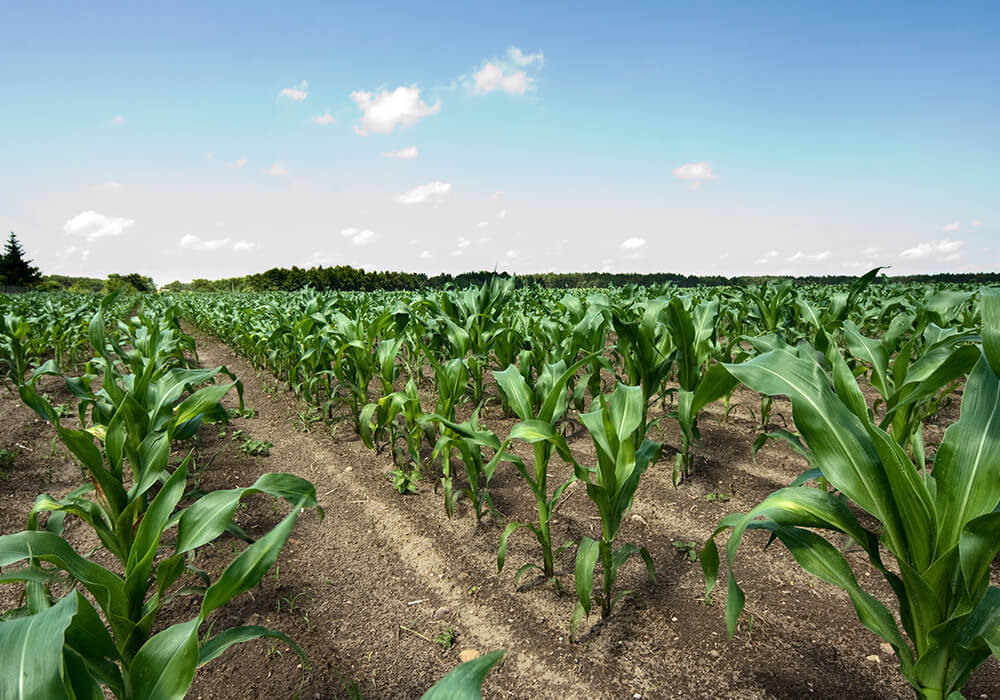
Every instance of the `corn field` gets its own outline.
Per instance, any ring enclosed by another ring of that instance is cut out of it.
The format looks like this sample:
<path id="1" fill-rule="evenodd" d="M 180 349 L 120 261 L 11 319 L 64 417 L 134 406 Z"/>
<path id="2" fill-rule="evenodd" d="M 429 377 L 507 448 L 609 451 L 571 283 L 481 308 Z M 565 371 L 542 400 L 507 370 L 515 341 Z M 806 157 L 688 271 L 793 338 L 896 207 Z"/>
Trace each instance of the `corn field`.
<path id="1" fill-rule="evenodd" d="M 277 627 L 229 624 L 219 611 L 241 596 L 252 595 L 303 518 L 318 518 L 337 501 L 294 473 L 266 473 L 248 485 L 203 491 L 193 478 L 197 437 L 244 412 L 244 385 L 255 378 L 199 363 L 196 332 L 215 338 L 303 405 L 338 441 L 361 441 L 375 465 L 391 462 L 382 482 L 398 501 L 432 493 L 444 517 L 490 537 L 490 565 L 515 597 L 557 595 L 573 601 L 570 615 L 538 622 L 581 644 L 643 591 L 671 585 L 646 543 L 627 541 L 634 505 L 648 476 L 662 471 L 680 492 L 700 478 L 713 444 L 701 433 L 707 421 L 731 421 L 739 411 L 753 428 L 755 457 L 781 450 L 802 461 L 802 473 L 744 512 L 724 510 L 711 537 L 687 547 L 704 574 L 699 598 L 718 607 L 717 625 L 731 639 L 750 622 L 741 563 L 764 554 L 745 540 L 756 529 L 783 546 L 806 574 L 846 595 L 860 625 L 891 650 L 893 669 L 919 699 L 957 699 L 979 668 L 1000 653 L 1000 289 L 893 283 L 875 269 L 848 286 L 802 286 L 786 280 L 756 287 L 632 287 L 557 292 L 497 278 L 479 287 L 421 292 L 195 293 L 98 297 L 65 293 L 0 296 L 0 372 L 6 385 L 48 425 L 82 471 L 80 487 L 58 498 L 43 493 L 27 504 L 24 531 L 0 533 L 0 581 L 19 594 L 0 622 L 0 647 L 7 662 L 0 674 L 0 698 L 78 697 L 184 698 L 200 669 L 235 645 L 264 637 L 287 646 L 307 667 L 313 653 Z M 486 675 L 505 655 L 499 649 L 456 667 L 424 697 L 478 697 Z M 233 519 L 242 502 L 257 494 L 273 499 L 282 517 L 267 531 L 250 537 Z M 596 527 L 587 534 L 552 527 L 557 512 L 574 492 Z M 197 552 L 230 540 L 246 545 L 219 573 L 198 568 Z M 493 486 L 504 474 L 514 480 L 531 507 L 512 519 Z M 76 551 L 63 531 L 75 519 L 93 531 L 100 543 L 95 551 Z M 72 396 L 70 411 L 60 411 L 40 388 L 58 380 Z M 177 596 L 197 602 L 186 619 L 157 620 Z M 941 437 L 927 432 L 948 415 Z"/>

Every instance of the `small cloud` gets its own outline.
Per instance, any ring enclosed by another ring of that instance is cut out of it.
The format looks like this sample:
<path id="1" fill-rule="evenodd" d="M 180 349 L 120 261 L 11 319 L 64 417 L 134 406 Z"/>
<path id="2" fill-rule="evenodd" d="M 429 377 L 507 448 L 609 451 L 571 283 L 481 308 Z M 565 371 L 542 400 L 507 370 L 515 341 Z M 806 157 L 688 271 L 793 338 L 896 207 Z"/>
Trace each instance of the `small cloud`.
<path id="1" fill-rule="evenodd" d="M 503 195 L 503 191 L 501 190 L 497 190 L 499 191 L 496 191 L 490 195 L 490 199 L 494 201 L 499 200 Z"/>
<path id="2" fill-rule="evenodd" d="M 945 232 L 945 233 L 958 231 L 960 227 L 960 221 L 955 221 L 945 225 L 941 228 L 941 232 Z"/>
<path id="3" fill-rule="evenodd" d="M 869 247 L 862 250 L 862 256 L 870 259 L 878 257 L 883 253 L 879 247 Z"/>
<path id="4" fill-rule="evenodd" d="M 507 210 L 506 209 L 502 209 L 497 213 L 496 217 L 501 220 L 505 218 L 507 214 Z"/>
<path id="5" fill-rule="evenodd" d="M 515 46 L 511 46 L 507 51 L 507 55 L 516 65 L 524 67 L 537 63 L 541 67 L 544 61 L 544 53 L 540 50 L 534 54 L 524 54 L 521 49 Z"/>
<path id="6" fill-rule="evenodd" d="M 465 248 L 471 245 L 471 241 L 463 236 L 459 236 L 457 240 L 457 248 Z"/>
<path id="7" fill-rule="evenodd" d="M 476 226 L 476 228 L 481 229 L 486 228 L 490 225 L 488 221 L 480 221 Z"/>
<path id="8" fill-rule="evenodd" d="M 814 254 L 806 254 L 801 251 L 798 251 L 789 258 L 788 257 L 788 262 L 797 262 L 801 261 L 810 262 L 820 262 L 826 260 L 832 255 L 831 251 L 827 250 Z"/>
<path id="9" fill-rule="evenodd" d="M 110 121 L 111 125 L 116 126 L 122 126 L 126 124 L 127 120 L 121 115 L 115 115 Z"/>
<path id="10" fill-rule="evenodd" d="M 238 170 L 243 168 L 248 162 L 248 157 L 244 156 L 232 163 L 227 164 L 228 167 L 234 168 Z"/>
<path id="11" fill-rule="evenodd" d="M 958 240 L 945 239 L 919 243 L 914 247 L 906 249 L 900 253 L 900 257 L 915 260 L 920 260 L 934 258 L 944 261 L 955 261 L 961 257 L 961 251 L 964 241 Z"/>
<path id="12" fill-rule="evenodd" d="M 135 220 L 122 217 L 111 217 L 89 210 L 67 220 L 63 227 L 64 233 L 83 236 L 88 241 L 93 241 L 102 238 L 120 236 L 127 229 L 135 224 Z"/>
<path id="13" fill-rule="evenodd" d="M 415 204 L 429 202 L 439 202 L 449 193 L 452 186 L 450 183 L 446 183 L 439 181 L 435 181 L 416 187 L 409 191 L 395 197 L 395 201 L 404 204 Z"/>
<path id="14" fill-rule="evenodd" d="M 693 181 L 692 188 L 696 188 L 703 181 L 715 179 L 719 176 L 713 173 L 711 165 L 707 162 L 685 164 L 676 168 L 672 172 L 673 176 L 679 179 Z"/>
<path id="15" fill-rule="evenodd" d="M 983 226 L 983 222 L 981 220 L 977 219 L 973 219 L 969 224 L 973 227 L 979 227 Z"/>
<path id="16" fill-rule="evenodd" d="M 180 239 L 177 246 L 182 249 L 196 251 L 215 251 L 226 247 L 230 243 L 228 238 L 208 240 L 203 240 L 198 236 L 191 234 L 187 234 Z"/>
<path id="17" fill-rule="evenodd" d="M 420 253 L 419 258 L 423 260 L 428 260 L 432 258 L 433 257 L 431 253 L 426 250 L 424 250 Z"/>
<path id="18" fill-rule="evenodd" d="M 373 231 L 365 229 L 363 230 L 355 228 L 346 228 L 340 232 L 343 237 L 350 238 L 351 245 L 358 246 L 365 246 L 375 241 L 376 235 Z"/>
<path id="19" fill-rule="evenodd" d="M 306 90 L 308 86 L 307 81 L 303 80 L 298 86 L 282 89 L 278 94 L 278 98 L 284 97 L 295 102 L 302 102 L 307 98 L 308 94 Z"/>
<path id="20" fill-rule="evenodd" d="M 512 259 L 517 257 L 518 255 L 517 251 L 513 250 L 507 250 L 505 254 L 505 255 L 508 259 Z"/>
<path id="21" fill-rule="evenodd" d="M 381 153 L 383 157 L 399 159 L 414 159 L 418 157 L 418 150 L 416 146 L 409 146 L 396 151 L 390 151 Z"/>
<path id="22" fill-rule="evenodd" d="M 624 250 L 635 250 L 643 247 L 646 243 L 645 239 L 637 237 L 631 237 L 622 242 L 619 247 Z"/>
<path id="23" fill-rule="evenodd" d="M 284 176 L 289 174 L 289 170 L 285 166 L 278 162 L 274 162 L 271 166 L 269 170 L 269 174 L 273 176 Z"/>
<path id="24" fill-rule="evenodd" d="M 207 160 L 211 160 L 215 157 L 213 152 L 206 152 L 205 155 L 205 159 Z"/>
<path id="25" fill-rule="evenodd" d="M 329 110 L 322 115 L 318 115 L 311 117 L 312 123 L 319 125 L 331 125 L 336 123 L 336 120 L 330 112 Z"/>
<path id="26" fill-rule="evenodd" d="M 501 91 L 511 95 L 522 95 L 534 89 L 535 78 L 529 75 L 525 69 L 534 68 L 541 68 L 544 62 L 544 55 L 540 50 L 533 54 L 526 54 L 518 47 L 512 46 L 507 50 L 505 58 L 495 58 L 484 61 L 480 68 L 471 75 L 471 79 L 467 76 L 463 76 L 462 81 L 466 88 L 474 94 L 485 94 L 497 91 Z"/>
<path id="27" fill-rule="evenodd" d="M 315 251 L 310 257 L 310 263 L 314 266 L 321 265 L 319 266 L 325 265 L 330 262 L 330 258 L 325 252 L 321 251 Z"/>
<path id="28" fill-rule="evenodd" d="M 120 182 L 114 181 L 108 181 L 101 184 L 100 188 L 107 190 L 116 190 L 121 189 L 122 185 Z"/>
<path id="29" fill-rule="evenodd" d="M 400 86 L 391 92 L 383 91 L 376 94 L 365 91 L 356 91 L 351 93 L 351 98 L 362 111 L 361 124 L 355 126 L 355 131 L 362 136 L 372 133 L 390 133 L 398 127 L 406 127 L 411 126 L 424 117 L 437 113 L 440 109 L 440 101 L 429 107 L 420 97 L 420 90 L 417 86 L 406 87 Z"/>
<path id="30" fill-rule="evenodd" d="M 760 265 L 765 264 L 769 262 L 774 258 L 778 256 L 778 251 L 774 250 L 770 250 L 762 254 L 762 256 L 753 262 L 756 265 Z"/>
<path id="31" fill-rule="evenodd" d="M 232 250 L 236 252 L 245 252 L 255 250 L 259 248 L 259 246 L 256 242 L 241 240 L 233 244 Z"/>
<path id="32" fill-rule="evenodd" d="M 499 90 L 512 95 L 523 95 L 531 88 L 534 78 L 528 77 L 525 71 L 520 70 L 509 72 L 502 66 L 488 61 L 482 68 L 473 75 L 474 84 L 473 93 L 484 94 Z"/>

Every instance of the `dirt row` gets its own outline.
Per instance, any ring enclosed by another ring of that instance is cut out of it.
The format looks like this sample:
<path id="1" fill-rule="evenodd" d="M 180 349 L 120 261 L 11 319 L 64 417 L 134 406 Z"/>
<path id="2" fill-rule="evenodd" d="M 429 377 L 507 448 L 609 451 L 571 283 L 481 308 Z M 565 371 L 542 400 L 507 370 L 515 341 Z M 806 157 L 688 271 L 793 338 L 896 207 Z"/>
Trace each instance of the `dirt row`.
<path id="1" fill-rule="evenodd" d="M 910 698 L 913 694 L 899 675 L 892 654 L 860 626 L 847 596 L 803 572 L 779 544 L 763 551 L 766 537 L 748 533 L 736 566 L 748 604 L 735 639 L 726 639 L 724 620 L 725 584 L 706 600 L 700 567 L 687 556 L 709 536 L 722 515 L 748 510 L 775 489 L 788 484 L 806 465 L 782 446 L 765 446 L 754 464 L 749 451 L 757 432 L 749 409 L 759 404 L 749 392 L 738 392 L 728 420 L 713 406 L 702 421 L 695 476 L 676 489 L 669 483 L 673 452 L 681 440 L 672 420 L 651 436 L 668 445 L 663 459 L 645 475 L 618 540 L 647 546 L 656 565 L 657 583 L 649 583 L 639 558 L 623 569 L 617 586 L 634 591 L 603 624 L 596 615 L 582 625 L 580 641 L 570 642 L 567 629 L 576 598 L 527 575 L 518 587 L 511 579 L 521 564 L 541 560 L 537 544 L 525 529 L 511 537 L 507 568 L 496 573 L 496 546 L 508 520 L 529 521 L 533 515 L 533 497 L 511 468 L 502 465 L 493 482 L 493 498 L 503 517 L 478 524 L 464 499 L 449 520 L 428 471 L 417 495 L 399 496 L 384 475 L 393 468 L 388 452 L 371 453 L 343 422 L 331 427 L 315 420 L 315 412 L 211 337 L 194 331 L 202 366 L 228 365 L 246 384 L 246 403 L 256 414 L 224 426 L 203 426 L 197 440 L 195 470 L 204 488 L 242 487 L 264 472 L 291 472 L 313 481 L 326 516 L 305 512 L 275 567 L 258 588 L 223 608 L 215 625 L 264 624 L 287 632 L 309 653 L 308 669 L 283 644 L 260 641 L 237 647 L 199 671 L 190 698 L 414 698 L 459 662 L 459 654 L 506 648 L 506 661 L 487 678 L 486 698 L 847 698 Z M 18 450 L 14 464 L 0 468 L 0 528 L 16 532 L 38 491 L 60 496 L 80 482 L 80 472 L 53 438 L 53 431 L 6 391 L 0 400 L 1 447 Z M 556 543 L 601 531 L 597 513 L 580 484 L 570 487 L 551 524 Z M 237 520 L 251 535 L 263 533 L 283 516 L 283 506 L 261 496 L 240 509 Z M 969 698 L 1000 697 L 1000 667 L 990 659 L 965 690 Z M 243 544 L 223 540 L 199 554 L 198 566 L 217 573 Z M 847 553 L 868 590 L 888 602 L 890 593 L 859 552 Z M 570 444 L 581 463 L 595 463 L 590 437 L 582 427 L 571 434 Z M 503 437 L 512 424 L 492 405 L 481 414 L 482 422 Z M 166 622 L 190 618 L 196 601 L 180 598 L 166 613 Z M 558 562 L 562 584 L 572 591 L 573 552 L 565 552 Z M 251 456 L 241 448 L 248 439 L 272 443 L 269 456 Z M 556 457 L 551 484 L 570 475 Z M 773 418 L 779 423 L 791 413 L 779 401 Z M 0 596 L 0 607 L 13 604 L 10 590 Z M 59 386 L 49 388 L 59 401 Z"/>

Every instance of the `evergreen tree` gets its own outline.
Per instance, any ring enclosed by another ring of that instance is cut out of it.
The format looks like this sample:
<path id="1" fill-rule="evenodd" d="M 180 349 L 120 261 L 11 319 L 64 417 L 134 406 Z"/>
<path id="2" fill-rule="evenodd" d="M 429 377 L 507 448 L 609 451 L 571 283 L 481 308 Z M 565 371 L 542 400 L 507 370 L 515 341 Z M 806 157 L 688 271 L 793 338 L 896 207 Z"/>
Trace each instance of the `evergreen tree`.
<path id="1" fill-rule="evenodd" d="M 32 266 L 30 260 L 26 260 L 24 256 L 24 250 L 13 232 L 11 232 L 3 253 L 0 257 L 0 285 L 26 287 L 31 286 L 40 281 L 41 275 L 38 267 Z"/>

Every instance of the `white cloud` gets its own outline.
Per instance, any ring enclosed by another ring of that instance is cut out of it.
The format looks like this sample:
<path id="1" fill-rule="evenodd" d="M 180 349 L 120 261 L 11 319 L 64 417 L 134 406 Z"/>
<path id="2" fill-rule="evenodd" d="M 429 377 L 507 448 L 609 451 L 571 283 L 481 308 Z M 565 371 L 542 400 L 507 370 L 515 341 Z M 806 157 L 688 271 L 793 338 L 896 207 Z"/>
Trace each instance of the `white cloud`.
<path id="1" fill-rule="evenodd" d="M 961 240 L 942 239 L 919 243 L 914 247 L 906 249 L 900 253 L 900 257 L 915 260 L 934 258 L 945 261 L 954 261 L 959 259 L 961 255 L 961 249 L 964 244 Z"/>
<path id="2" fill-rule="evenodd" d="M 484 94 L 498 90 L 514 95 L 524 95 L 535 80 L 527 76 L 525 72 L 520 70 L 506 73 L 504 67 L 488 62 L 473 76 L 474 82 L 474 92 Z"/>
<path id="3" fill-rule="evenodd" d="M 237 169 L 241 169 L 248 163 L 248 159 L 245 155 L 233 163 L 226 164 L 230 167 Z"/>
<path id="4" fill-rule="evenodd" d="M 471 241 L 463 236 L 459 236 L 457 240 L 457 248 L 465 248 L 471 245 Z"/>
<path id="5" fill-rule="evenodd" d="M 101 188 L 107 190 L 117 190 L 121 188 L 122 184 L 116 181 L 106 181 L 108 182 L 102 183 Z"/>
<path id="6" fill-rule="evenodd" d="M 676 168 L 672 172 L 673 176 L 678 179 L 696 181 L 692 186 L 693 188 L 702 181 L 715 179 L 719 176 L 713 173 L 711 165 L 707 162 L 685 164 Z"/>
<path id="7" fill-rule="evenodd" d="M 955 221 L 945 225 L 941 228 L 941 232 L 945 232 L 945 233 L 958 231 L 960 227 L 960 221 Z"/>
<path id="8" fill-rule="evenodd" d="M 485 228 L 489 226 L 489 222 L 487 221 L 480 221 L 475 227 L 480 229 Z"/>
<path id="9" fill-rule="evenodd" d="M 396 201 L 403 204 L 412 204 L 441 201 L 450 191 L 452 184 L 439 181 L 435 181 L 419 186 L 395 197 Z"/>
<path id="10" fill-rule="evenodd" d="M 363 246 L 374 242 L 376 235 L 373 231 L 366 229 L 362 230 L 353 227 L 344 229 L 340 232 L 342 236 L 350 238 L 352 245 L 357 246 Z"/>
<path id="11" fill-rule="evenodd" d="M 215 157 L 213 152 L 206 152 L 205 155 L 205 159 L 207 160 L 211 160 Z"/>
<path id="12" fill-rule="evenodd" d="M 259 248 L 259 246 L 256 242 L 241 240 L 233 244 L 232 250 L 238 252 L 243 252 L 255 250 Z"/>
<path id="13" fill-rule="evenodd" d="M 870 247 L 866 248 L 862 251 L 862 256 L 869 259 L 878 257 L 883 253 L 879 247 Z"/>
<path id="14" fill-rule="evenodd" d="M 828 250 L 813 254 L 806 254 L 799 250 L 788 259 L 789 262 L 796 262 L 800 261 L 811 262 L 820 262 L 826 260 L 831 257 L 832 253 Z"/>
<path id="15" fill-rule="evenodd" d="M 503 219 L 505 218 L 507 214 L 507 210 L 506 209 L 502 209 L 496 215 L 498 219 Z"/>
<path id="16" fill-rule="evenodd" d="M 335 124 L 336 120 L 328 110 L 322 115 L 317 115 L 312 117 L 311 120 L 314 124 L 321 125 L 328 125 Z"/>
<path id="17" fill-rule="evenodd" d="M 279 98 L 284 97 L 296 102 L 302 102 L 307 98 L 308 94 L 306 90 L 308 86 L 307 81 L 303 80 L 298 86 L 282 89 L 278 94 Z"/>
<path id="18" fill-rule="evenodd" d="M 273 176 L 284 176 L 289 174 L 289 170 L 285 166 L 278 162 L 274 162 L 271 166 L 269 170 L 269 174 Z"/>
<path id="19" fill-rule="evenodd" d="M 514 250 L 510 250 L 506 251 L 505 255 L 508 259 L 512 259 L 517 257 L 518 253 Z"/>
<path id="20" fill-rule="evenodd" d="M 381 153 L 383 157 L 401 159 L 413 159 L 417 158 L 419 154 L 416 146 L 408 146 L 410 147 L 405 147 L 397 151 L 390 151 Z"/>
<path id="21" fill-rule="evenodd" d="M 420 254 L 419 257 L 420 259 L 427 260 L 431 259 L 433 257 L 431 253 L 427 250 L 423 250 Z"/>
<path id="22" fill-rule="evenodd" d="M 774 258 L 778 256 L 778 251 L 774 250 L 770 250 L 762 254 L 762 256 L 753 262 L 756 265 L 760 265 L 765 264 L 769 262 Z"/>
<path id="23" fill-rule="evenodd" d="M 624 250 L 635 250 L 645 246 L 647 240 L 637 237 L 630 237 L 622 242 L 619 247 Z"/>
<path id="24" fill-rule="evenodd" d="M 115 126 L 121 126 L 125 124 L 127 120 L 121 115 L 116 115 L 111 119 L 110 123 Z"/>
<path id="25" fill-rule="evenodd" d="M 415 86 L 408 87 L 400 86 L 391 92 L 383 91 L 375 94 L 365 91 L 356 91 L 351 93 L 351 98 L 363 112 L 360 126 L 356 125 L 354 130 L 360 135 L 371 133 L 390 133 L 398 127 L 412 126 L 423 117 L 437 113 L 440 109 L 440 101 L 429 107 L 420 97 L 420 89 Z"/>
<path id="26" fill-rule="evenodd" d="M 977 219 L 973 219 L 969 224 L 973 227 L 979 227 L 983 226 L 983 222 L 982 221 Z"/>
<path id="27" fill-rule="evenodd" d="M 196 251 L 215 251 L 227 247 L 229 243 L 229 238 L 207 240 L 203 240 L 197 236 L 192 234 L 187 234 L 181 238 L 177 246 L 182 249 Z"/>
<path id="28" fill-rule="evenodd" d="M 511 46 L 507 51 L 505 58 L 495 58 L 484 61 L 480 68 L 472 74 L 471 79 L 464 75 L 462 79 L 463 83 L 473 94 L 485 94 L 496 91 L 501 91 L 511 95 L 522 95 L 534 89 L 535 78 L 529 75 L 525 69 L 542 67 L 545 55 L 540 51 L 534 54 L 526 54 L 516 46 Z"/>
<path id="29" fill-rule="evenodd" d="M 490 199 L 494 201 L 499 200 L 503 195 L 503 191 L 501 190 L 497 190 L 499 191 L 496 191 L 490 195 Z"/>
<path id="30" fill-rule="evenodd" d="M 135 220 L 122 217 L 111 217 L 100 214 L 91 210 L 76 215 L 65 222 L 63 229 L 65 233 L 84 236 L 88 242 L 101 238 L 120 236 L 128 228 L 135 224 Z"/>
<path id="31" fill-rule="evenodd" d="M 523 67 L 532 65 L 537 62 L 540 67 L 544 61 L 544 53 L 540 50 L 534 54 L 524 54 L 521 49 L 515 46 L 511 46 L 507 52 L 507 56 L 516 64 Z"/>

